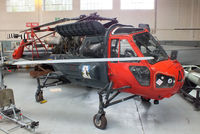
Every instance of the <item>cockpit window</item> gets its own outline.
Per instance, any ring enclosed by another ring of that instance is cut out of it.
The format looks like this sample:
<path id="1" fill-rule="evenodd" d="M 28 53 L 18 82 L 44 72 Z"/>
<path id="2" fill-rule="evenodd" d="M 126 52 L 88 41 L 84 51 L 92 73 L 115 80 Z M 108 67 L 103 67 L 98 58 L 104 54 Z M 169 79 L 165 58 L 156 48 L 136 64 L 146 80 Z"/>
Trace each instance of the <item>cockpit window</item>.
<path id="1" fill-rule="evenodd" d="M 150 65 L 151 64 L 154 64 L 161 61 L 166 60 L 168 59 L 168 55 L 167 54 L 164 50 L 160 45 L 154 38 L 150 33 L 143 33 L 139 34 L 133 36 L 134 41 L 138 47 L 141 51 L 144 56 L 151 56 L 155 58 L 153 60 L 149 60 Z"/>
<path id="2" fill-rule="evenodd" d="M 111 58 L 122 57 L 137 57 L 137 55 L 129 43 L 127 39 L 115 39 L 111 40 Z M 133 61 L 136 62 L 138 61 Z"/>
<path id="3" fill-rule="evenodd" d="M 119 40 L 117 39 L 113 39 L 111 42 L 111 58 L 117 58 L 118 57 L 119 47 Z"/>
<path id="4" fill-rule="evenodd" d="M 120 57 L 136 57 L 137 55 L 136 54 L 129 43 L 128 40 L 124 39 L 123 39 L 121 40 L 120 41 Z"/>

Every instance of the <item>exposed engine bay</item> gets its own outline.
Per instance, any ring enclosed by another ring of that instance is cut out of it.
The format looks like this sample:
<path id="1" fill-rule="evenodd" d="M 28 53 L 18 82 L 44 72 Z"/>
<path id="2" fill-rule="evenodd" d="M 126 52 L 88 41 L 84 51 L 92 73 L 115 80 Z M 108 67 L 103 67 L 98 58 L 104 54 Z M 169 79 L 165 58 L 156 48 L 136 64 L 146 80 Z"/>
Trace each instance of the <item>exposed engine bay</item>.
<path id="1" fill-rule="evenodd" d="M 98 58 L 103 57 L 103 36 L 87 37 L 82 37 L 77 36 L 73 37 L 66 37 L 56 38 L 59 39 L 59 44 L 54 44 L 54 48 L 52 50 L 52 54 L 64 54 L 76 56 L 80 56 L 89 57 Z"/>

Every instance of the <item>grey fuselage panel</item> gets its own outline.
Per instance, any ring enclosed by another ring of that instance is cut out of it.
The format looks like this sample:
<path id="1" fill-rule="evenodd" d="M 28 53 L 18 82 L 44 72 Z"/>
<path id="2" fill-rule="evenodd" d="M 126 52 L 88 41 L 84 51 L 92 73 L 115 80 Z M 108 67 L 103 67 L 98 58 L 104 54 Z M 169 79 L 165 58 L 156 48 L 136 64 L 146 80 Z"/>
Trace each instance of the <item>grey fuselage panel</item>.
<path id="1" fill-rule="evenodd" d="M 102 88 L 108 83 L 107 72 L 107 63 L 75 63 L 71 64 L 67 63 L 60 63 L 58 64 L 52 64 L 55 71 L 59 71 L 63 74 L 64 78 L 74 84 L 77 84 L 90 87 L 98 88 Z M 68 56 L 64 54 L 60 55 L 61 54 L 55 54 L 51 56 L 51 57 L 55 59 L 75 59 L 88 58 L 86 57 L 82 57 Z"/>

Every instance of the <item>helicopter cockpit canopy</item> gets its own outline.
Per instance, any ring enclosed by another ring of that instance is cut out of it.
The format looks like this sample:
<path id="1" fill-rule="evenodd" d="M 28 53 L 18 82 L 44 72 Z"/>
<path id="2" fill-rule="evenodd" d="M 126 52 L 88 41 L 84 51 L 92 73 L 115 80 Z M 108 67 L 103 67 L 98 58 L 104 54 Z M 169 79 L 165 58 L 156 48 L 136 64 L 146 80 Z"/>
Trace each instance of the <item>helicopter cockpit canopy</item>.
<path id="1" fill-rule="evenodd" d="M 141 51 L 144 56 L 152 56 L 155 58 L 152 60 L 147 61 L 151 64 L 154 64 L 158 62 L 163 61 L 168 59 L 168 56 L 166 52 L 165 51 L 155 39 L 149 32 L 144 32 L 146 33 L 140 33 L 133 36 L 134 41 L 138 47 Z"/>

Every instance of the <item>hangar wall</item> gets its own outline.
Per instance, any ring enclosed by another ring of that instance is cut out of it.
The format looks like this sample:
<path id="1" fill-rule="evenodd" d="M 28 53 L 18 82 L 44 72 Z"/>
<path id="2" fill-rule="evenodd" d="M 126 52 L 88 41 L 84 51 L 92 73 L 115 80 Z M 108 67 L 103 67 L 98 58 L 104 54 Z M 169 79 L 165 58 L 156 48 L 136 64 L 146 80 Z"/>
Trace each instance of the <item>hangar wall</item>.
<path id="1" fill-rule="evenodd" d="M 120 22 L 126 24 L 131 24 L 136 26 L 140 23 L 146 23 L 150 24 L 153 33 L 157 36 L 159 40 L 200 40 L 200 31 L 175 31 L 174 28 L 181 28 L 200 27 L 200 0 L 155 0 L 155 10 L 120 10 L 120 0 L 113 0 L 113 10 L 107 10 L 97 11 L 100 15 L 108 17 L 117 17 Z M 64 17 L 73 17 L 78 16 L 81 14 L 88 14 L 96 11 L 80 11 L 80 0 L 73 0 L 73 11 L 47 11 L 49 12 L 42 11 L 40 0 L 36 0 L 36 7 L 35 12 L 19 13 L 20 12 L 14 13 L 6 12 L 6 0 L 0 0 L 0 24 L 1 22 L 0 29 L 0 40 L 6 40 L 7 34 L 19 31 L 25 29 L 25 22 L 38 22 L 41 24 L 51 21 L 55 21 L 55 17 L 63 18 Z"/>

